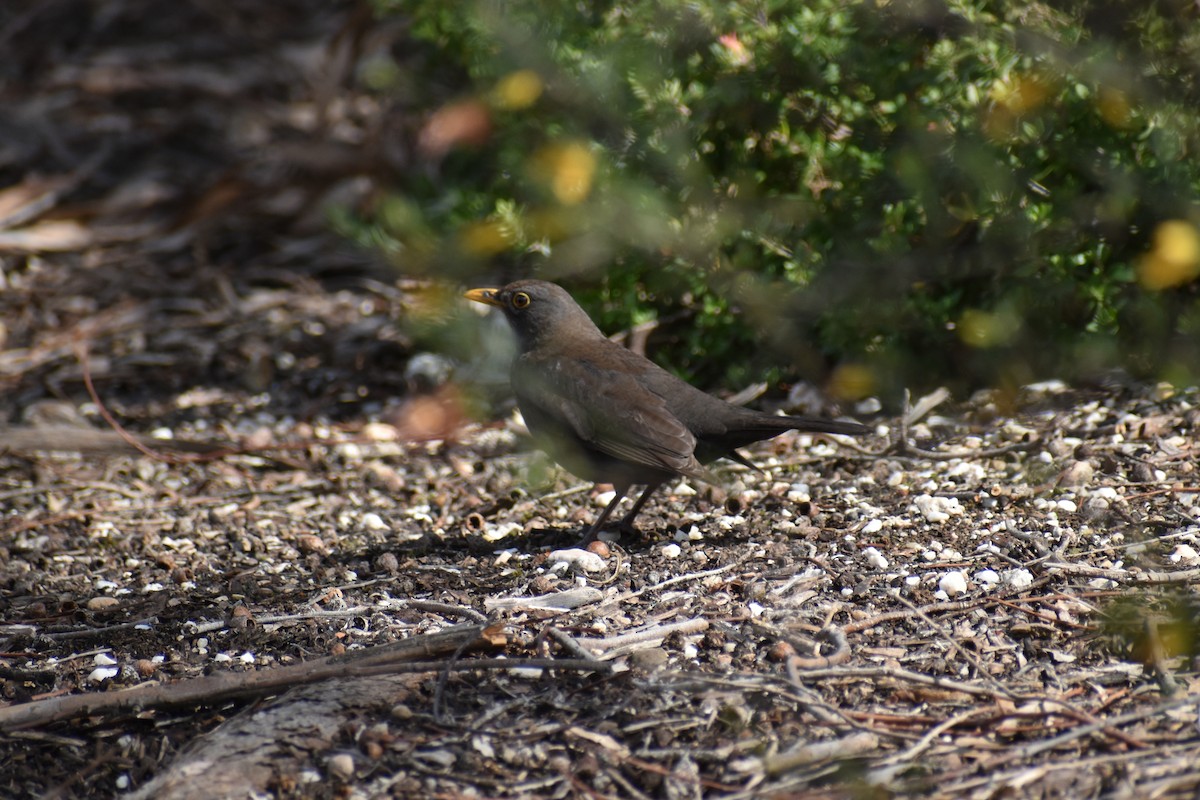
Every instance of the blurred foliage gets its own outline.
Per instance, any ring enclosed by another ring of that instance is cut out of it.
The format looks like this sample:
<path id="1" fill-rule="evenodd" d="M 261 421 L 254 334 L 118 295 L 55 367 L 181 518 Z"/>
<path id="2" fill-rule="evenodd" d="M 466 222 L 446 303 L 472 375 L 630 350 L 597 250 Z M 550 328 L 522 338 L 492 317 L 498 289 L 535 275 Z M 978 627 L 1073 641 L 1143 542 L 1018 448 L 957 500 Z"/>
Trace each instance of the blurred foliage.
<path id="1" fill-rule="evenodd" d="M 406 20 L 422 66 L 420 74 L 380 66 L 368 75 L 423 122 L 413 135 L 414 167 L 368 220 L 344 220 L 349 234 L 387 249 L 404 272 L 465 280 L 538 276 L 565 283 L 610 331 L 658 317 L 654 356 L 703 385 L 724 381 L 735 387 L 762 377 L 832 377 L 829 385 L 848 396 L 930 386 L 1016 385 L 1040 377 L 1080 377 L 1120 365 L 1138 375 L 1188 381 L 1200 373 L 1200 310 L 1195 279 L 1200 269 L 1200 22 L 1194 2 L 1137 0 L 1041 2 L 779 0 L 759 3 L 539 2 L 445 4 L 375 0 L 379 13 Z"/>
<path id="2" fill-rule="evenodd" d="M 1141 591 L 1113 598 L 1103 607 L 1096 639 L 1106 648 L 1122 657 L 1141 662 L 1149 667 L 1160 667 L 1162 660 L 1173 660 L 1184 657 L 1190 660 L 1200 657 L 1200 601 L 1194 593 L 1177 589 L 1169 589 L 1161 591 Z"/>

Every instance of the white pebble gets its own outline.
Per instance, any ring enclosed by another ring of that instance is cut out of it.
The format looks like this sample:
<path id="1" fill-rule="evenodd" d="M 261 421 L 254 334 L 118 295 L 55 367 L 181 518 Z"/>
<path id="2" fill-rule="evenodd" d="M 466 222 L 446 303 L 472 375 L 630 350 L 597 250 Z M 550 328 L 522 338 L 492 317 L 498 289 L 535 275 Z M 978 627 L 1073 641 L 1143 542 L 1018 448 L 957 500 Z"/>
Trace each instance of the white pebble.
<path id="1" fill-rule="evenodd" d="M 615 491 L 606 491 L 608 492 L 603 492 L 595 496 L 594 503 L 598 506 L 603 508 L 608 506 L 616 496 Z"/>
<path id="2" fill-rule="evenodd" d="M 328 758 L 327 765 L 330 773 L 340 780 L 348 780 L 354 776 L 355 770 L 355 764 L 352 756 L 345 753 L 340 753 Z"/>
<path id="3" fill-rule="evenodd" d="M 660 551 L 663 557 L 670 559 L 678 558 L 683 550 L 678 544 L 670 543 L 663 546 Z"/>
<path id="4" fill-rule="evenodd" d="M 1077 511 L 1077 507 L 1076 503 L 1070 500 L 1064 499 L 1058 501 L 1057 506 L 1059 510 L 1068 513 L 1074 513 Z"/>
<path id="5" fill-rule="evenodd" d="M 868 547 L 863 551 L 863 555 L 869 565 L 876 569 L 886 569 L 889 565 L 888 560 L 874 547 Z"/>
<path id="6" fill-rule="evenodd" d="M 882 520 L 876 518 L 869 521 L 864 525 L 860 532 L 863 535 L 871 535 L 880 532 L 883 528 L 883 524 Z"/>
<path id="7" fill-rule="evenodd" d="M 362 516 L 362 524 L 366 529 L 379 531 L 388 529 L 389 527 L 385 521 L 377 514 L 373 512 L 368 512 Z"/>
<path id="8" fill-rule="evenodd" d="M 974 577 L 975 581 L 981 584 L 989 585 L 993 585 L 1000 582 L 1000 577 L 998 573 L 991 569 L 984 569 L 977 572 Z"/>
<path id="9" fill-rule="evenodd" d="M 967 590 L 967 580 L 965 574 L 961 571 L 956 570 L 944 574 L 939 581 L 939 589 L 948 596 L 953 596 L 965 593 Z"/>

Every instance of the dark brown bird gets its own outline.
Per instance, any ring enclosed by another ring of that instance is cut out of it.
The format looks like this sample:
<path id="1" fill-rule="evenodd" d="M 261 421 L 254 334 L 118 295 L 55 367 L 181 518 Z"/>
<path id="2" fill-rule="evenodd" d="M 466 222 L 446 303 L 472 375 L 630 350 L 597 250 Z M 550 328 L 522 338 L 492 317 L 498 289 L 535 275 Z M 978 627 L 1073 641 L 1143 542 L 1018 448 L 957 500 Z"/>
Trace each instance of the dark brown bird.
<path id="1" fill-rule="evenodd" d="M 539 446 L 561 465 L 582 479 L 614 485 L 615 496 L 588 530 L 583 541 L 592 541 L 623 496 L 636 484 L 647 487 L 620 524 L 622 530 L 632 530 L 632 522 L 654 491 L 666 481 L 682 475 L 712 483 L 713 478 L 703 465 L 722 457 L 753 467 L 735 448 L 792 430 L 860 435 L 870 430 L 862 424 L 807 417 L 773 415 L 734 405 L 700 391 L 643 357 L 608 339 L 562 287 L 545 281 L 523 279 L 501 288 L 473 289 L 465 297 L 501 309 L 518 338 L 519 352 L 511 367 L 511 384 L 524 420 Z"/>

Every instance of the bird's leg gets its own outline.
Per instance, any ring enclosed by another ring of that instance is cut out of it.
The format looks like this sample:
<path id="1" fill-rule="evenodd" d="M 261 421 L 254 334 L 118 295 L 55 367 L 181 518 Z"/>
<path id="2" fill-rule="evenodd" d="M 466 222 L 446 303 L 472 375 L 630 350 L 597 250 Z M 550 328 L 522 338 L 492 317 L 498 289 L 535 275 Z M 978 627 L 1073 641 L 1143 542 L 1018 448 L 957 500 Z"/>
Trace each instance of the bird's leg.
<path id="1" fill-rule="evenodd" d="M 585 545 L 595 540 L 604 523 L 618 504 L 623 500 L 632 484 L 614 484 L 614 497 L 609 503 L 590 527 L 578 544 Z"/>
<path id="2" fill-rule="evenodd" d="M 632 522 L 640 512 L 645 504 L 654 492 L 664 483 L 660 480 L 659 482 L 648 484 L 646 488 L 630 510 L 621 520 L 618 524 L 618 528 L 623 532 L 633 534 L 637 532 Z"/>

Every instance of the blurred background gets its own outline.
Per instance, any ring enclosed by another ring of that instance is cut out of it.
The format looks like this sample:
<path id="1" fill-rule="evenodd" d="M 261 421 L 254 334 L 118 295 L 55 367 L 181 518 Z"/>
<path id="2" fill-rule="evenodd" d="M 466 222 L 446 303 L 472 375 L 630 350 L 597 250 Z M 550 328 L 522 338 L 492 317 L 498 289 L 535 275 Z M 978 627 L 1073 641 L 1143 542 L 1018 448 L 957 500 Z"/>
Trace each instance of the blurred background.
<path id="1" fill-rule="evenodd" d="M 775 393 L 806 382 L 845 402 L 945 385 L 961 396 L 983 386 L 1009 391 L 1041 379 L 1194 382 L 1200 366 L 1200 159 L 1200 10 L 1196 2 L 943 2 L 939 0 L 649 3 L 320 1 L 158 4 L 146 0 L 6 2 L 0 12 L 0 96 L 7 110 L 0 120 L 0 388 L 33 399 L 77 378 L 44 334 L 84 322 L 111 390 L 135 393 L 149 382 L 235 379 L 255 391 L 287 384 L 324 400 L 355 403 L 437 383 L 444 364 L 421 353 L 504 367 L 491 333 L 457 298 L 462 288 L 535 275 L 565 284 L 607 332 L 627 331 L 652 357 L 700 386 L 734 391 L 764 379 Z M 124 302 L 142 310 L 137 325 L 95 316 Z"/>

